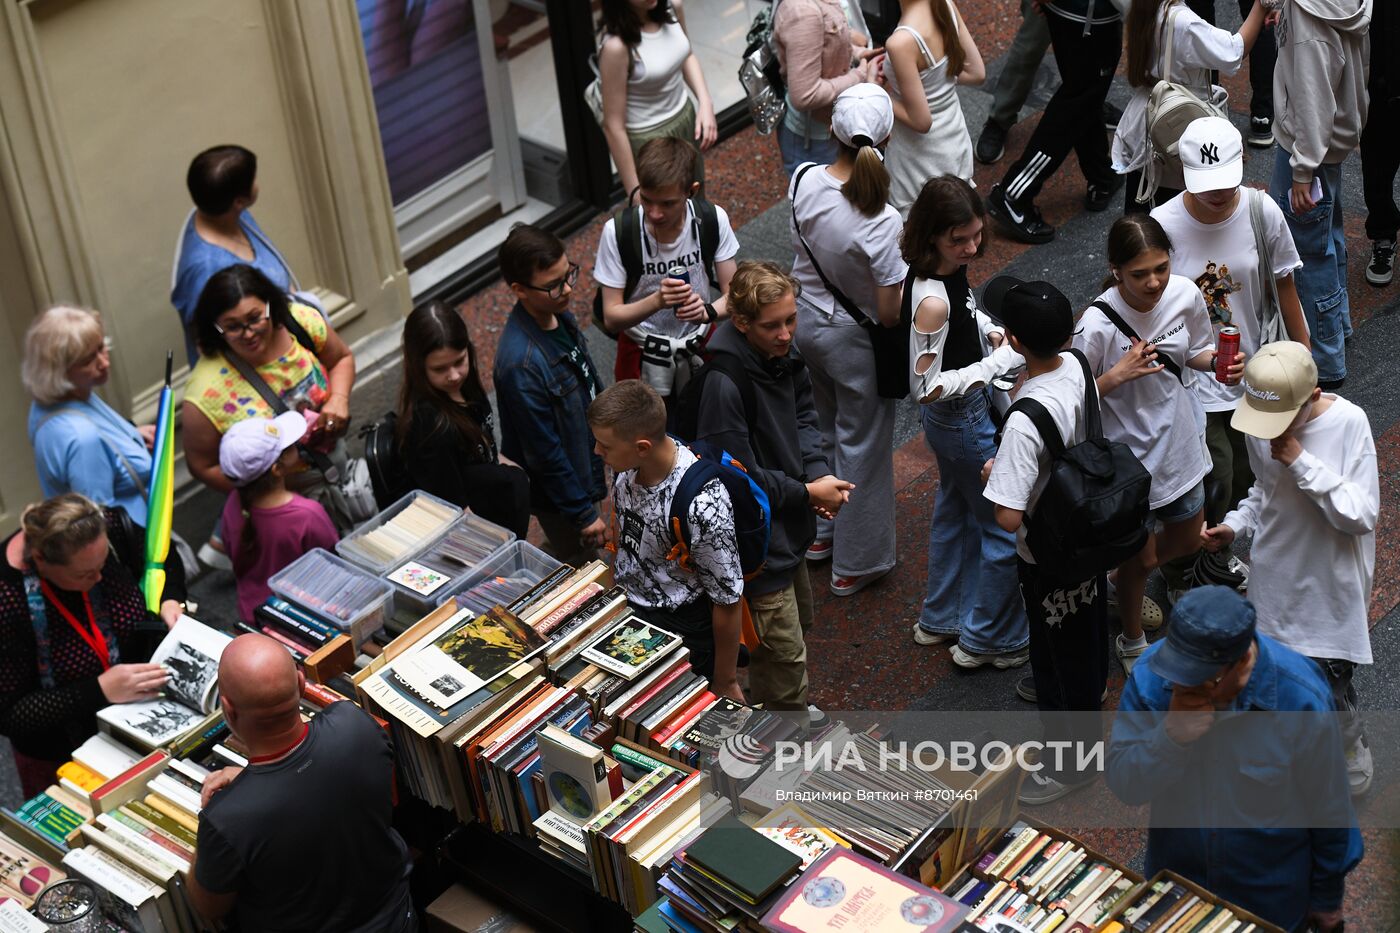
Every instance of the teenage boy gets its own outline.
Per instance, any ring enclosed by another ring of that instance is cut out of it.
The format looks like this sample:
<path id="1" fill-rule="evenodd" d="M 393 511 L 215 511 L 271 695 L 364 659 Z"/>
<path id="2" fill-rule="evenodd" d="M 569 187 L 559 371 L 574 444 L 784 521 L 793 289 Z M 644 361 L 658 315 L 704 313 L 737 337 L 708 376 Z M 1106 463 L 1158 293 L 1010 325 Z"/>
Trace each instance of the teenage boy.
<path id="1" fill-rule="evenodd" d="M 699 183 L 694 180 L 697 151 L 688 141 L 665 136 L 646 143 L 636 155 L 640 205 L 626 208 L 606 223 L 600 239 L 593 275 L 602 290 L 604 322 L 609 331 L 619 335 L 615 380 L 641 378 L 668 399 L 678 387 L 676 373 L 699 365 L 698 352 L 713 323 L 725 314 L 725 294 L 735 270 L 738 245 L 725 210 L 698 198 Z M 690 283 L 668 276 L 676 266 L 686 269 Z M 625 246 L 633 260 L 625 261 L 620 247 Z M 620 245 L 619 234 L 629 241 Z"/>
<path id="2" fill-rule="evenodd" d="M 742 262 L 729 287 L 730 320 L 720 325 L 709 344 L 715 359 L 704 371 L 696 436 L 726 450 L 754 475 L 770 497 L 771 535 L 764 569 L 746 584 L 745 592 L 760 644 L 750 655 L 749 686 L 752 699 L 770 709 L 807 710 L 808 681 L 804 633 L 810 627 L 814 612 L 805 556 L 816 535 L 815 513 L 833 516 L 848 499 L 854 484 L 835 478 L 823 454 L 810 376 L 794 344 L 798 282 L 769 262 Z"/>
<path id="3" fill-rule="evenodd" d="M 1031 245 L 1051 241 L 1056 229 L 1045 221 L 1033 201 L 1047 180 L 1056 172 L 1071 150 L 1075 151 L 1088 186 L 1084 203 L 1087 210 L 1104 211 L 1124 181 L 1112 168 L 1101 113 L 1122 51 L 1122 20 L 1112 0 L 1045 0 L 1036 4 L 1043 10 L 1062 83 L 1048 104 L 1021 156 L 987 195 L 988 210 L 1008 237 Z"/>
<path id="4" fill-rule="evenodd" d="M 701 489 L 687 509 L 690 567 L 684 568 L 671 556 L 674 534 L 668 523 L 673 497 L 684 475 L 698 458 L 666 433 L 667 411 L 660 394 L 639 380 L 625 380 L 606 389 L 588 408 L 588 418 L 600 457 L 614 471 L 613 494 L 615 547 L 614 578 L 639 616 L 682 637 L 694 671 L 710 679 L 710 691 L 746 703 L 737 681 L 744 582 L 736 540 L 733 505 L 722 483 L 714 478 Z"/>
<path id="5" fill-rule="evenodd" d="M 517 300 L 500 336 L 493 371 L 502 435 L 502 453 L 525 469 L 531 484 L 532 510 L 548 540 L 548 549 L 559 559 L 573 565 L 592 559 L 606 540 L 606 526 L 597 506 L 606 496 L 603 462 L 595 455 L 585 412 L 602 387 L 594 362 L 568 306 L 580 267 L 568 259 L 562 242 L 550 232 L 520 223 L 512 228 L 497 254 L 501 272 Z"/>
<path id="6" fill-rule="evenodd" d="M 1369 29 L 1372 0 L 1267 0 L 1266 5 L 1281 9 L 1277 25 L 1278 57 L 1274 80 L 1276 150 L 1269 191 L 1284 211 L 1303 266 L 1297 277 L 1297 289 L 1311 334 L 1311 348 L 1323 389 L 1339 388 L 1346 376 L 1345 341 L 1352 329 L 1347 290 L 1347 248 L 1343 226 L 1342 163 L 1358 146 L 1367 115 L 1366 66 L 1369 54 Z"/>
<path id="7" fill-rule="evenodd" d="M 1375 532 L 1380 506 L 1376 452 L 1368 419 L 1359 407 L 1318 387 L 1317 370 L 1310 353 L 1300 343 L 1280 342 L 1266 345 L 1246 363 L 1242 382 L 1245 390 L 1231 424 L 1246 435 L 1255 481 L 1246 499 L 1220 523 L 1202 531 L 1203 545 L 1212 551 L 1229 545 L 1240 532 L 1253 531 L 1250 597 L 1257 611 L 1260 631 L 1317 662 L 1325 674 L 1341 717 L 1352 793 L 1364 793 L 1372 779 L 1372 762 L 1352 680 L 1356 665 L 1372 663 L 1368 618 L 1375 562 Z"/>
<path id="8" fill-rule="evenodd" d="M 1104 575 L 1087 575 L 1083 583 L 1065 588 L 1042 577 L 1026 542 L 1025 516 L 1032 512 L 1049 479 L 1050 455 L 1031 417 L 1018 411 L 1007 417 L 996 457 L 983 469 L 987 478 L 985 496 L 994 503 L 997 523 L 1017 536 L 1018 574 L 1029 625 L 1033 693 L 1044 718 L 1047 739 L 1093 744 L 1102 737 L 1088 713 L 1100 710 L 1108 673 L 1107 624 Z M 1051 284 L 999 276 L 986 285 L 982 306 L 1006 329 L 1009 345 L 1025 359 L 1027 378 L 1016 399 L 1034 398 L 1049 412 L 1067 448 L 1085 439 L 1086 371 L 1077 356 L 1061 350 L 1069 343 L 1075 323 L 1070 301 Z M 1023 783 L 1020 802 L 1033 806 L 1053 801 L 1090 782 L 1069 768 L 1056 769 L 1049 759 Z"/>

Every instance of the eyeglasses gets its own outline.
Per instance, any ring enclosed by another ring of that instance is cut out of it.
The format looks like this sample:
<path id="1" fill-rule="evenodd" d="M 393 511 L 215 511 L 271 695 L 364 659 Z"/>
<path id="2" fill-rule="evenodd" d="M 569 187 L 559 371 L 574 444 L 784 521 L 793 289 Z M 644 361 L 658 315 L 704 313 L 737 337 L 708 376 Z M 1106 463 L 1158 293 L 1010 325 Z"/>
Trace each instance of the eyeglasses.
<path id="1" fill-rule="evenodd" d="M 263 310 L 254 316 L 249 318 L 243 322 L 225 327 L 215 324 L 214 329 L 220 336 L 240 338 L 260 328 L 270 317 L 270 308 L 266 305 Z"/>
<path id="2" fill-rule="evenodd" d="M 576 264 L 571 262 L 567 272 L 562 279 L 544 286 L 536 286 L 528 283 L 524 287 L 534 290 L 543 292 L 549 297 L 556 300 L 562 298 L 566 287 L 571 287 L 575 285 L 579 275 L 580 267 Z"/>

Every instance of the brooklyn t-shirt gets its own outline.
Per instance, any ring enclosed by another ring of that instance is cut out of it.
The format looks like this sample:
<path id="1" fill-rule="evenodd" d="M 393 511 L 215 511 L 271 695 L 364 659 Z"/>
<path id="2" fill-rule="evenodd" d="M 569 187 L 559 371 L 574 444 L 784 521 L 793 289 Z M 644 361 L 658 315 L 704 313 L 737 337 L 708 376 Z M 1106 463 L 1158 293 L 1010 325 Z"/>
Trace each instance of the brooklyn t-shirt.
<path id="1" fill-rule="evenodd" d="M 615 581 L 627 591 L 629 602 L 641 607 L 674 610 L 707 596 L 714 604 L 731 605 L 741 597 L 744 583 L 736 542 L 732 502 L 719 480 L 710 480 L 692 502 L 688 514 L 691 561 L 695 572 L 684 571 L 677 562 L 666 558 L 673 545 L 668 519 L 673 497 L 683 475 L 698 458 L 688 448 L 678 445 L 675 465 L 663 481 L 649 488 L 637 482 L 635 469 L 621 473 L 614 478 L 615 530 L 617 549 L 614 566 Z"/>

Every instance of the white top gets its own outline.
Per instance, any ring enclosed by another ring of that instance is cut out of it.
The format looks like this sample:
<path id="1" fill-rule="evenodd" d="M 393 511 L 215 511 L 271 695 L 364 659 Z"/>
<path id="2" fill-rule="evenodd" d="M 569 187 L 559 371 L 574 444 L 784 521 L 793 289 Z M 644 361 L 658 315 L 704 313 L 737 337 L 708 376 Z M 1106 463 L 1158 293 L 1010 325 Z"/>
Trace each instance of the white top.
<path id="1" fill-rule="evenodd" d="M 1156 510 L 1184 495 L 1208 473 L 1209 459 L 1204 439 L 1204 417 L 1196 397 L 1170 372 L 1164 369 L 1126 383 L 1101 398 L 1104 435 L 1129 447 L 1153 477 L 1148 504 Z M 1158 357 L 1170 357 L 1190 379 L 1193 373 L 1185 361 L 1213 347 L 1213 334 L 1201 294 L 1190 279 L 1172 274 L 1157 305 L 1147 313 L 1131 309 L 1115 287 L 1100 295 L 1145 341 L 1155 344 Z M 1096 377 L 1103 375 L 1127 353 L 1132 342 L 1098 308 L 1090 307 L 1083 315 L 1072 345 L 1084 352 Z"/>
<path id="2" fill-rule="evenodd" d="M 1289 276 L 1302 264 L 1278 203 L 1261 192 L 1242 187 L 1237 209 L 1226 221 L 1209 225 L 1194 219 L 1186 208 L 1184 193 L 1151 211 L 1172 240 L 1172 269 L 1195 282 L 1202 294 L 1216 336 L 1224 325 L 1239 327 L 1241 352 L 1250 357 L 1258 350 L 1268 292 L 1259 275 L 1259 259 L 1250 212 L 1250 197 L 1261 201 L 1264 232 L 1274 266 L 1272 273 L 1275 278 Z M 1242 385 L 1227 386 L 1207 374 L 1195 378 L 1193 386 L 1206 412 L 1232 411 L 1243 394 Z"/>
<path id="3" fill-rule="evenodd" d="M 1209 72 L 1214 69 L 1229 77 L 1238 71 L 1245 57 L 1243 38 L 1206 22 L 1182 2 L 1162 4 L 1157 17 L 1154 43 L 1156 59 L 1149 72 L 1153 84 L 1162 79 L 1161 60 L 1165 53 L 1163 20 L 1170 10 L 1178 10 L 1173 20 L 1173 61 L 1170 66 L 1171 80 L 1190 87 L 1203 99 L 1210 89 Z M 1111 148 L 1111 156 L 1114 170 L 1121 174 L 1140 169 L 1146 164 L 1147 150 L 1146 112 L 1152 89 L 1151 85 L 1135 88 L 1116 130 Z M 1209 93 L 1221 98 L 1212 88 Z"/>
<path id="4" fill-rule="evenodd" d="M 1305 656 L 1372 664 L 1368 616 L 1375 562 L 1375 532 L 1380 506 L 1376 451 L 1365 411 L 1341 397 L 1335 399 L 1327 410 L 1301 427 L 1296 435 L 1304 450 L 1288 468 L 1270 457 L 1270 443 L 1249 436 L 1247 446 L 1255 480 L 1246 499 L 1223 521 L 1238 533 L 1253 530 L 1249 597 L 1256 609 L 1259 630 Z"/>
<path id="5" fill-rule="evenodd" d="M 841 190 L 841 183 L 831 176 L 825 166 L 815 165 L 802 176 L 801 192 L 794 192 L 801 167 L 795 173 L 788 192 L 802 226 L 802 234 L 827 278 L 872 319 L 876 318 L 876 288 L 902 283 L 908 272 L 898 246 L 903 226 L 897 210 L 887 204 L 875 218 L 864 216 L 848 202 Z M 790 233 L 795 254 L 792 275 L 800 282 L 802 301 L 846 324 L 855 323 L 826 289 L 810 261 L 794 228 Z"/>
<path id="6" fill-rule="evenodd" d="M 1033 421 L 1025 413 L 1013 412 L 1004 422 L 1001 442 L 984 493 L 985 497 L 997 505 L 1029 513 L 1034 511 L 1035 505 L 1048 482 L 1050 455 Z M 1015 399 L 1033 398 L 1045 407 L 1059 430 L 1067 448 L 1085 440 L 1084 400 L 1085 385 L 1082 367 L 1072 353 L 1060 353 L 1060 366 L 1055 370 L 1026 380 Z M 1024 520 L 1017 534 L 1017 552 L 1023 560 L 1036 563 L 1026 543 L 1027 524 Z"/>
<path id="7" fill-rule="evenodd" d="M 641 40 L 632 51 L 632 70 L 627 87 L 627 108 L 625 126 L 630 130 L 640 130 L 663 122 L 677 115 L 684 107 L 687 101 L 682 65 L 691 53 L 691 45 L 685 32 L 678 22 L 670 22 L 653 32 L 641 31 Z"/>
<path id="8" fill-rule="evenodd" d="M 886 166 L 891 178 L 890 202 L 905 219 L 924 183 L 931 177 L 952 174 L 973 185 L 973 147 L 960 102 L 955 91 L 956 79 L 947 73 L 948 56 L 935 60 L 921 35 L 913 28 L 901 25 L 895 29 L 912 35 L 925 62 L 933 63 L 919 72 L 931 119 L 930 129 L 923 133 L 918 133 L 895 120 L 886 152 Z M 901 96 L 892 60 L 887 57 L 882 68 L 890 94 L 897 99 Z M 945 47 L 960 40 L 956 33 L 945 38 Z M 950 3 L 949 8 L 956 27 L 957 17 Z"/>
<path id="9" fill-rule="evenodd" d="M 736 540 L 732 501 L 719 480 L 710 480 L 692 502 L 688 514 L 693 572 L 684 571 L 676 561 L 666 559 L 673 543 L 667 521 L 674 493 L 684 473 L 697 459 L 695 453 L 678 444 L 676 461 L 669 475 L 654 487 L 646 487 L 637 482 L 635 469 L 615 475 L 613 485 L 617 548 L 614 564 L 615 582 L 625 590 L 629 601 L 641 607 L 677 609 L 704 596 L 721 605 L 732 605 L 740 599 L 744 584 Z"/>
<path id="10" fill-rule="evenodd" d="M 623 295 L 624 302 L 634 301 L 658 291 L 668 269 L 679 264 L 689 271 L 691 288 L 707 303 L 720 297 L 711 291 L 709 279 L 702 256 L 699 223 L 692 205 L 687 204 L 687 217 L 676 240 L 667 244 L 657 241 L 651 233 L 640 205 L 636 207 L 643 262 L 643 273 L 631 295 Z M 627 276 L 618 248 L 614 219 L 608 219 L 600 238 L 593 276 L 597 284 L 620 289 L 626 288 Z M 677 319 L 673 309 L 666 309 L 652 315 L 632 329 L 674 337 L 685 337 L 709 326 L 704 322 L 684 322 Z M 719 240 L 714 259 L 715 263 L 731 260 L 738 254 L 739 246 L 726 212 L 716 204 Z"/>
<path id="11" fill-rule="evenodd" d="M 945 283 L 939 279 L 915 278 L 910 288 L 912 318 L 910 332 L 910 377 L 911 391 L 916 401 L 923 402 L 931 396 L 936 388 L 943 388 L 939 401 L 963 395 L 975 387 L 964 380 L 943 380 L 943 352 L 953 311 Z M 998 326 L 978 307 L 975 294 L 969 287 L 965 306 L 974 319 L 985 360 L 988 348 L 987 336 L 994 333 L 1004 335 L 1004 330 Z M 920 305 L 930 297 L 941 302 L 946 311 L 942 326 L 932 331 L 921 328 Z M 982 365 L 978 363 L 952 372 L 963 373 L 973 370 L 982 372 Z M 1004 370 L 996 369 L 983 379 L 979 386 Z"/>

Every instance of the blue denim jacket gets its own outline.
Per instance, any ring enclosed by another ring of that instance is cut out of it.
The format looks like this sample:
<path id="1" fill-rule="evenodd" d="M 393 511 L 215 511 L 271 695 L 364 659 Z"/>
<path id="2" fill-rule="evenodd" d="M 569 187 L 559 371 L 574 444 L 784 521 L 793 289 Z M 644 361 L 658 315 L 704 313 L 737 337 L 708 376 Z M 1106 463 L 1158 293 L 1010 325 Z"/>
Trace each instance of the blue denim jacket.
<path id="1" fill-rule="evenodd" d="M 1171 700 L 1171 685 L 1149 669 L 1154 646 L 1140 658 L 1122 694 L 1107 756 L 1107 781 L 1114 794 L 1128 804 L 1153 804 L 1145 869 L 1149 877 L 1165 867 L 1288 931 L 1300 927 L 1310 910 L 1331 910 L 1341 905 L 1346 874 L 1360 862 L 1364 848 L 1351 806 L 1343 751 L 1329 690 L 1314 662 L 1262 634 L 1257 636 L 1258 656 L 1249 681 L 1234 705 L 1246 715 L 1221 712 L 1211 730 L 1190 745 L 1179 745 L 1165 732 L 1162 715 Z M 1310 814 L 1324 813 L 1328 828 L 1291 828 L 1287 814 L 1299 815 L 1305 806 Z M 1299 712 L 1325 715 L 1288 715 Z"/>
<path id="2" fill-rule="evenodd" d="M 518 303 L 508 318 L 499 340 L 493 371 L 502 436 L 502 452 L 525 469 L 530 478 L 532 503 L 539 509 L 563 514 L 581 529 L 599 518 L 595 504 L 607 497 L 603 462 L 594 452 L 594 441 L 585 415 L 592 393 L 558 346 Z M 559 325 L 569 329 L 587 356 L 586 344 L 571 313 L 558 316 Z M 597 392 L 597 366 L 589 359 Z"/>

